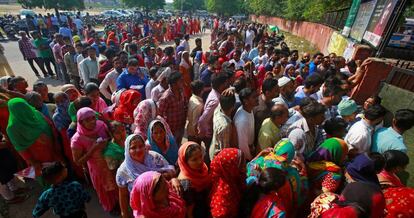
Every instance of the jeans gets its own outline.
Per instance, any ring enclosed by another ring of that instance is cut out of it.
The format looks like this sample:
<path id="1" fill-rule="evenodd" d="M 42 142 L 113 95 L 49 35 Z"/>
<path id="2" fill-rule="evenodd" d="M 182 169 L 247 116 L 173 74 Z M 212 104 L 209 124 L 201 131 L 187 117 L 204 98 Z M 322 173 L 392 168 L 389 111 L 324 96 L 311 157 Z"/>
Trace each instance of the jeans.
<path id="1" fill-rule="evenodd" d="M 42 72 L 46 72 L 45 67 L 46 66 L 48 74 L 51 76 L 54 76 L 53 69 L 52 71 L 51 64 L 54 66 L 54 59 L 50 57 L 45 57 L 47 58 L 39 58 L 40 65 L 39 65 L 42 71 Z"/>
<path id="2" fill-rule="evenodd" d="M 28 62 L 31 68 L 36 75 L 39 76 L 39 72 L 38 71 L 34 65 L 34 62 L 36 62 L 36 63 L 42 71 L 42 72 L 46 77 L 47 73 L 45 69 L 44 68 L 44 66 L 42 69 L 41 64 L 42 64 L 38 57 L 34 58 L 31 58 L 27 59 Z"/>

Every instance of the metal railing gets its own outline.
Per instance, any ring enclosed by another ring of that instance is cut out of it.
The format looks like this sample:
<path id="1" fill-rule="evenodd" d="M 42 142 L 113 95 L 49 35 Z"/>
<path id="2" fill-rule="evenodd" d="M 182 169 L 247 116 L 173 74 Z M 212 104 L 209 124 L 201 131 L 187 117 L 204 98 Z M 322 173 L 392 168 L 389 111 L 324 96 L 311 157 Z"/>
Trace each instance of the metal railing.
<path id="1" fill-rule="evenodd" d="M 389 84 L 409 91 L 414 92 L 414 71 L 412 70 L 405 69 L 398 67 L 393 67 L 392 71 L 389 74 L 385 82 Z"/>
<path id="2" fill-rule="evenodd" d="M 342 9 L 329 12 L 326 13 L 320 22 L 323 24 L 328 26 L 337 30 L 342 30 L 344 26 L 349 13 L 349 9 L 351 8 L 344 8 Z"/>

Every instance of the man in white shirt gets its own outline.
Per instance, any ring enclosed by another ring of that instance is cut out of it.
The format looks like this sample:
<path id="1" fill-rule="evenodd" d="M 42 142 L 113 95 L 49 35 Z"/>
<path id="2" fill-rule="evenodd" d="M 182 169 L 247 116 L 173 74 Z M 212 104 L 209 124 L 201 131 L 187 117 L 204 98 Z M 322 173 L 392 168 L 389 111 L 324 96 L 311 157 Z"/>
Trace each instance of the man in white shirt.
<path id="1" fill-rule="evenodd" d="M 145 88 L 145 97 L 146 99 L 150 99 L 151 97 L 151 92 L 154 87 L 158 85 L 159 81 L 157 79 L 157 73 L 159 69 L 158 67 L 154 66 L 149 70 L 149 77 L 151 78 L 147 84 Z"/>
<path id="2" fill-rule="evenodd" d="M 113 58 L 113 63 L 114 69 L 106 75 L 99 87 L 101 93 L 105 98 L 110 99 L 111 99 L 112 93 L 113 93 L 117 90 L 117 86 L 116 82 L 118 77 L 122 72 L 123 70 L 121 62 L 118 56 Z"/>
<path id="3" fill-rule="evenodd" d="M 83 60 L 79 63 L 80 69 L 80 75 L 84 83 L 85 84 L 96 81 L 99 71 L 99 67 L 96 55 L 96 49 L 92 47 L 87 47 L 88 57 Z"/>
<path id="4" fill-rule="evenodd" d="M 238 109 L 234 117 L 234 121 L 236 128 L 237 132 L 239 149 L 243 152 L 245 159 L 249 161 L 255 156 L 255 152 L 256 150 L 254 145 L 255 137 L 255 123 L 253 110 L 258 104 L 258 95 L 254 89 L 248 88 L 244 88 L 239 94 L 240 99 L 242 103 L 242 107 Z"/>
<path id="5" fill-rule="evenodd" d="M 157 80 L 159 83 L 158 85 L 151 89 L 151 99 L 155 102 L 157 102 L 166 89 L 168 89 L 169 86 L 167 80 L 168 77 L 171 73 L 172 72 L 170 67 L 166 67 L 158 77 Z"/>
<path id="6" fill-rule="evenodd" d="M 255 37 L 255 31 L 254 33 L 252 25 L 249 25 L 248 30 L 247 28 L 245 39 L 245 44 L 247 45 L 251 45 L 249 46 L 253 47 L 253 41 Z"/>
<path id="7" fill-rule="evenodd" d="M 186 51 L 190 52 L 190 48 L 189 41 L 190 37 L 187 33 L 184 37 L 185 38 L 181 41 L 180 46 L 183 46 L 184 47 L 184 51 Z"/>
<path id="8" fill-rule="evenodd" d="M 239 50 L 235 50 L 233 54 L 233 60 L 232 58 L 229 62 L 234 64 L 236 70 L 241 69 L 243 69 L 245 64 L 246 63 L 242 60 L 241 59 L 241 51 Z"/>
<path id="9" fill-rule="evenodd" d="M 354 124 L 349 130 L 347 134 L 344 139 L 348 146 L 348 150 L 349 150 L 348 154 L 351 158 L 358 154 L 370 151 L 372 143 L 372 139 L 376 125 L 382 122 L 386 113 L 386 109 L 380 105 L 373 105 L 364 111 L 364 115 L 362 119 Z"/>

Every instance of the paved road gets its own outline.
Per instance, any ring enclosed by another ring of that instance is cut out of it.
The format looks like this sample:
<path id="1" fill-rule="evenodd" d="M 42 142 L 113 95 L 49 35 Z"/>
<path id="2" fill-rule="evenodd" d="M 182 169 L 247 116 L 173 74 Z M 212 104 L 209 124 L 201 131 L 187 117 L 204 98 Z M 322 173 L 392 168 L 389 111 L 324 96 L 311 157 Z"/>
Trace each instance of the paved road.
<path id="1" fill-rule="evenodd" d="M 53 92 L 58 91 L 62 85 L 59 81 L 48 78 L 37 78 L 29 66 L 28 62 L 24 61 L 18 48 L 17 42 L 4 42 L 3 45 L 5 48 L 5 54 L 10 64 L 16 75 L 24 77 L 27 81 L 31 90 L 31 84 L 38 80 L 42 80 L 48 84 L 49 89 Z M 30 198 L 21 204 L 11 205 L 9 209 L 11 218 L 28 218 L 32 217 L 31 212 L 41 192 L 40 187 L 34 182 L 30 182 L 29 184 L 33 189 L 30 194 Z M 93 189 L 89 189 L 89 193 L 93 196 L 91 202 L 86 205 L 87 212 L 89 217 L 96 218 L 111 218 L 111 216 L 103 211 L 102 207 L 99 204 L 96 194 Z M 194 39 L 197 37 L 201 37 L 203 42 L 203 49 L 208 50 L 210 39 L 208 34 L 201 35 L 197 35 L 191 38 L 190 43 L 190 49 L 195 47 Z M 42 218 L 53 218 L 55 217 L 51 211 L 48 211 Z M 174 44 L 172 42 L 165 44 L 161 46 L 163 47 Z"/>

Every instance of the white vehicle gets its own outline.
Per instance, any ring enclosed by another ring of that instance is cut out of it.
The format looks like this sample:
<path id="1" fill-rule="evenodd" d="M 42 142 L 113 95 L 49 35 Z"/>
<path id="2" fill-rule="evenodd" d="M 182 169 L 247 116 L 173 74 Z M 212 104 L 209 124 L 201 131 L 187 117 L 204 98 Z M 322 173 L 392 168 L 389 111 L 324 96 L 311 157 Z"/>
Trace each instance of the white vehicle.
<path id="1" fill-rule="evenodd" d="M 133 14 L 133 13 L 127 10 L 119 9 L 115 9 L 117 10 L 113 10 L 118 12 L 125 16 L 132 16 Z"/>
<path id="2" fill-rule="evenodd" d="M 21 19 L 25 19 L 27 15 L 29 15 L 33 17 L 35 17 L 33 16 L 37 14 L 32 10 L 24 9 L 22 9 L 19 14 L 20 14 Z"/>
<path id="3" fill-rule="evenodd" d="M 119 17 L 123 17 L 126 15 L 124 15 L 120 12 L 113 10 L 106 10 L 108 11 L 104 11 L 100 14 L 107 18 L 112 17 L 121 18 Z"/>

